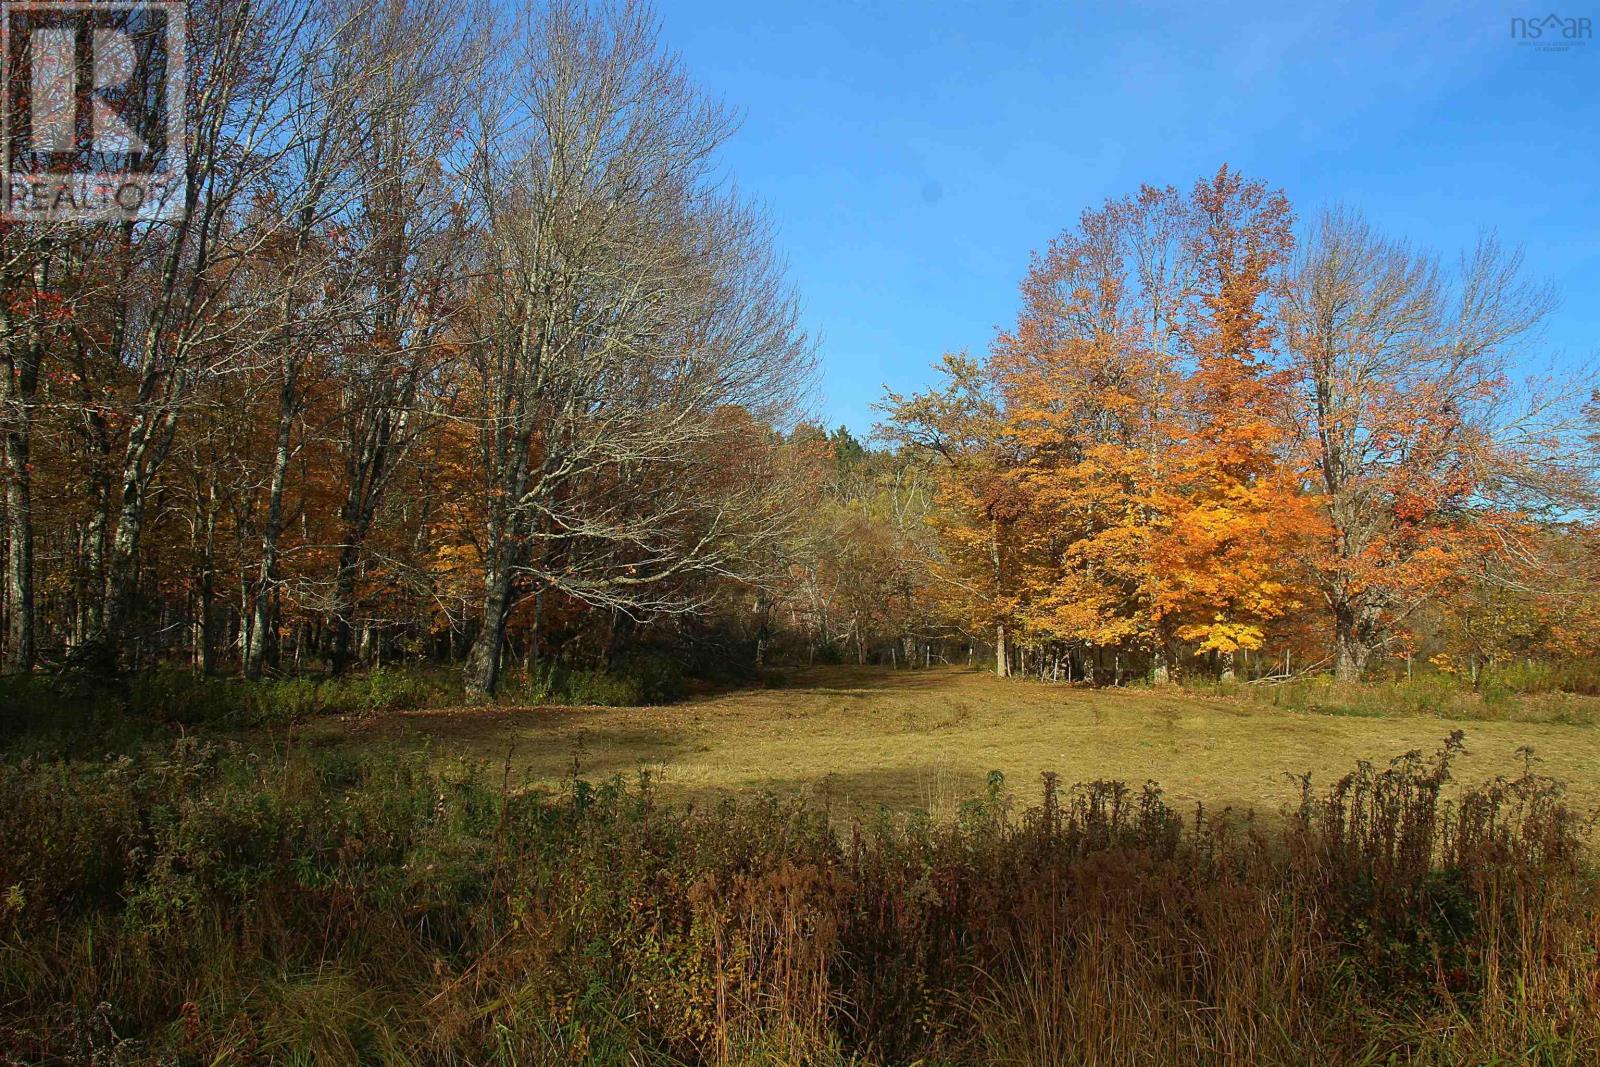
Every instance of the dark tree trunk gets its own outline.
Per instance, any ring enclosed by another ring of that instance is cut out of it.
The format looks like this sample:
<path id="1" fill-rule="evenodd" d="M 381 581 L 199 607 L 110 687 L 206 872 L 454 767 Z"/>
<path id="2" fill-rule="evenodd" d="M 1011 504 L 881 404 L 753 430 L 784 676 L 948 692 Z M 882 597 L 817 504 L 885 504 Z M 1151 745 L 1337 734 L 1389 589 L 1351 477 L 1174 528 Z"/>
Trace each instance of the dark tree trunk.
<path id="1" fill-rule="evenodd" d="M 335 677 L 343 675 L 347 670 L 351 661 L 354 641 L 355 581 L 359 558 L 359 544 L 348 538 L 340 551 L 335 580 L 332 645 L 330 655 L 330 670 Z"/>
<path id="2" fill-rule="evenodd" d="M 4 349 L 3 381 L 0 385 L 0 396 L 5 404 L 0 416 L 5 428 L 7 540 L 6 605 L 8 613 L 5 664 L 6 670 L 23 674 L 32 670 L 36 656 L 35 611 L 33 573 L 34 539 L 30 458 L 34 407 L 44 340 L 37 321 L 30 321 L 26 329 L 19 329 L 8 308 L 0 310 L 0 346 Z M 43 258 L 34 267 L 31 282 L 34 292 L 43 292 L 46 280 Z M 7 292 L 7 300 L 15 292 L 14 279 L 8 278 Z"/>
<path id="3" fill-rule="evenodd" d="M 513 566 L 508 552 L 498 547 L 489 554 L 485 576 L 485 597 L 481 625 L 468 654 L 463 673 L 466 693 L 470 700 L 485 701 L 492 697 L 497 688 L 501 669 L 506 626 L 512 607 L 511 595 Z"/>
<path id="4" fill-rule="evenodd" d="M 1363 611 L 1359 604 L 1343 601 L 1334 603 L 1335 639 L 1335 676 L 1339 681 L 1359 682 L 1365 670 L 1375 641 L 1376 627 L 1369 613 Z"/>

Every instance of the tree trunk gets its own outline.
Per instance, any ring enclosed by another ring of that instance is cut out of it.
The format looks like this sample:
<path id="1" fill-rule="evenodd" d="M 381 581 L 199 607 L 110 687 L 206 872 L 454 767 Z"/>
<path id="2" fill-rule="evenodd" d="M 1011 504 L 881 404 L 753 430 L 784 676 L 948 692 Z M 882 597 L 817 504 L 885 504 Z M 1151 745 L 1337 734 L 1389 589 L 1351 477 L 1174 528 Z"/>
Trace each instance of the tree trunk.
<path id="1" fill-rule="evenodd" d="M 100 614 L 100 629 L 82 647 L 81 664 L 93 673 L 114 673 L 120 666 L 120 655 L 133 609 L 138 580 L 137 561 L 144 507 L 143 487 L 135 481 L 124 480 L 123 498 L 105 566 L 105 594 Z"/>
<path id="2" fill-rule="evenodd" d="M 341 547 L 335 578 L 332 646 L 330 654 L 330 668 L 333 676 L 340 677 L 346 672 L 352 657 L 354 630 L 353 622 L 355 610 L 355 580 L 359 557 L 359 544 L 349 536 Z"/>
<path id="3" fill-rule="evenodd" d="M 30 461 L 33 415 L 43 343 L 36 321 L 19 331 L 8 307 L 0 311 L 0 344 L 4 349 L 3 381 L 0 385 L 0 396 L 5 404 L 0 416 L 5 426 L 7 539 L 6 606 L 8 610 L 5 667 L 9 672 L 26 673 L 33 669 L 36 653 L 33 559 L 34 549 Z M 43 291 L 46 281 L 43 259 L 34 266 L 32 280 L 33 292 Z"/>
<path id="4" fill-rule="evenodd" d="M 481 626 L 468 654 L 463 673 L 466 696 L 473 701 L 486 701 L 494 695 L 499 679 L 506 626 L 511 610 L 512 562 L 504 551 L 497 548 L 489 554 L 485 575 L 485 598 Z"/>
<path id="5" fill-rule="evenodd" d="M 525 668 L 529 679 L 536 678 L 539 666 L 539 643 L 542 620 L 544 591 L 541 585 L 535 592 Z"/>
<path id="6" fill-rule="evenodd" d="M 75 587 L 77 625 L 73 638 L 73 645 L 79 645 L 101 632 L 106 583 L 105 563 L 108 545 L 108 523 L 112 492 L 111 441 L 110 428 L 104 412 L 98 405 L 100 400 L 90 384 L 93 380 L 86 357 L 80 349 L 78 371 L 82 389 L 80 401 L 85 412 L 83 444 L 90 457 L 88 496 L 93 506 L 83 531 L 81 557 Z"/>
<path id="7" fill-rule="evenodd" d="M 991 560 L 994 585 L 994 595 L 997 599 L 1001 593 L 1003 578 L 1003 571 L 1000 547 L 1000 530 L 999 523 L 991 517 Z M 996 674 L 1002 678 L 1010 676 L 1006 627 L 1003 620 L 996 625 Z"/>
<path id="8" fill-rule="evenodd" d="M 333 615 L 334 631 L 330 662 L 332 673 L 338 677 L 348 668 L 354 643 L 355 589 L 364 543 L 391 470 L 392 444 L 397 427 L 404 423 L 404 416 L 395 417 L 386 406 L 391 402 L 387 396 L 380 396 L 376 402 L 379 406 L 371 424 L 352 434 L 346 464 L 346 496 L 340 512 L 344 532 L 335 577 Z M 414 389 L 408 386 L 401 397 L 408 404 Z"/>
<path id="9" fill-rule="evenodd" d="M 771 603 L 764 594 L 757 597 L 756 612 L 759 621 L 756 628 L 754 666 L 759 671 L 765 666 L 765 653 L 770 631 L 771 617 Z M 608 640 L 608 657 L 609 655 L 609 638 Z"/>
<path id="10" fill-rule="evenodd" d="M 215 535 L 216 509 L 215 486 L 211 485 L 202 519 L 203 539 L 200 573 L 198 577 L 195 628 L 195 664 L 203 675 L 211 675 L 215 669 L 216 636 L 215 631 Z"/>
<path id="11" fill-rule="evenodd" d="M 122 651 L 127 642 L 137 594 L 139 554 L 151 480 L 171 444 L 178 419 L 177 409 L 171 408 L 157 415 L 142 411 L 134 416 L 121 462 L 120 497 L 116 506 L 116 520 L 103 566 L 104 594 L 95 627 L 85 642 L 73 651 L 71 666 L 90 673 L 113 674 L 121 667 Z M 102 530 L 111 525 L 102 513 L 99 520 Z M 100 510 L 109 512 L 110 500 Z"/>
<path id="12" fill-rule="evenodd" d="M 77 638 L 79 644 L 89 640 L 103 629 L 103 613 L 106 594 L 106 560 L 108 545 L 107 517 L 109 512 L 110 480 L 102 472 L 96 479 L 95 507 L 88 521 L 84 537 L 83 572 L 80 593 L 82 601 L 80 613 L 82 622 Z"/>
<path id="13" fill-rule="evenodd" d="M 33 537 L 30 476 L 28 471 L 29 443 L 25 430 L 14 429 L 6 435 L 6 457 L 8 468 L 6 496 L 8 550 L 6 575 L 8 619 L 5 666 L 8 672 L 25 673 L 33 668 L 35 656 L 33 569 Z"/>
<path id="14" fill-rule="evenodd" d="M 1355 682 L 1360 680 L 1364 671 L 1369 650 L 1363 638 L 1357 612 L 1351 605 L 1336 604 L 1334 609 L 1335 623 L 1335 678 L 1342 682 Z"/>
<path id="15" fill-rule="evenodd" d="M 256 679 L 261 676 L 274 626 L 272 606 L 277 577 L 276 565 L 283 524 L 283 502 L 291 456 L 292 425 L 297 404 L 298 368 L 292 363 L 285 371 L 280 390 L 280 405 L 266 521 L 262 539 L 259 575 L 253 606 L 249 640 L 244 651 L 243 672 L 247 679 Z"/>

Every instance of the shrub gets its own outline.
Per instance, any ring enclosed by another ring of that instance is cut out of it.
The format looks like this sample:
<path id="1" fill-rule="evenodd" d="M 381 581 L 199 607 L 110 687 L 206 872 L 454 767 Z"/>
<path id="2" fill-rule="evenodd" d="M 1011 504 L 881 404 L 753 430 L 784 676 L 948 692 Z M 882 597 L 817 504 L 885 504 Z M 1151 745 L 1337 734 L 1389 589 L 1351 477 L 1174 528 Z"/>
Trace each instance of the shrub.
<path id="1" fill-rule="evenodd" d="M 206 676 L 162 666 L 109 681 L 74 675 L 0 677 L 0 701 L 6 701 L 8 714 L 0 716 L 0 741 L 16 746 L 22 737 L 35 752 L 72 752 L 88 747 L 102 751 L 122 749 L 163 725 L 244 728 L 286 724 L 329 714 L 348 715 L 458 703 L 462 692 L 455 671 L 419 668 L 403 669 L 381 668 L 336 679 L 319 676 L 294 676 L 253 681 L 223 676 Z"/>
<path id="2" fill-rule="evenodd" d="M 1544 693 L 1561 692 L 1600 696 L 1600 662 L 1591 657 L 1551 662 L 1520 660 L 1486 670 L 1485 674 L 1496 684 L 1517 693 Z"/>
<path id="3" fill-rule="evenodd" d="M 640 653 L 620 659 L 607 668 L 585 669 L 553 664 L 542 667 L 532 674 L 517 674 L 507 678 L 498 695 L 499 703 L 518 705 L 551 703 L 571 705 L 626 706 L 671 703 L 686 695 L 688 688 L 684 671 L 676 662 L 660 654 Z"/>

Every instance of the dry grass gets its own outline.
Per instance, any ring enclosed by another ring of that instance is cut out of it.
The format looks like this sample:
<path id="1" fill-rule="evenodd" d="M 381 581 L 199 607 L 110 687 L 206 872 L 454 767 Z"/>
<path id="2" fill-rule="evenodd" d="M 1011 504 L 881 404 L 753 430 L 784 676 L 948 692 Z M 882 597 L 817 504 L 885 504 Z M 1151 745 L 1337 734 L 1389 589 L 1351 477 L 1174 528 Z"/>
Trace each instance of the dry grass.
<path id="1" fill-rule="evenodd" d="M 798 674 L 787 688 L 724 693 L 664 708 L 441 709 L 343 721 L 321 720 L 301 728 L 302 738 L 328 744 L 427 746 L 439 759 L 462 757 L 502 765 L 510 753 L 513 777 L 554 786 L 578 764 L 586 778 L 653 770 L 665 796 L 692 800 L 745 789 L 808 796 L 851 814 L 883 806 L 945 813 L 980 789 L 990 770 L 1003 771 L 1010 787 L 1031 796 L 1042 771 L 1054 771 L 1066 782 L 1110 778 L 1159 781 L 1174 805 L 1249 806 L 1271 813 L 1299 795 L 1287 772 L 1311 772 L 1316 781 L 1331 782 L 1361 759 L 1384 761 L 1408 749 L 1431 751 L 1452 727 L 1465 729 L 1468 753 L 1457 766 L 1463 782 L 1505 771 L 1520 746 L 1532 746 L 1544 772 L 1569 784 L 1569 798 L 1580 810 L 1600 806 L 1600 727 L 1551 723 L 1456 721 L 1431 716 L 1353 717 L 1289 710 L 1165 689 L 1095 690 L 1006 680 L 969 670 L 892 671 L 872 668 L 822 668 Z"/>
<path id="2" fill-rule="evenodd" d="M 187 736 L 111 758 L 18 757 L 0 764 L 0 1062 L 172 1064 L 531 1064 L 864 1067 L 912 1064 L 1542 1064 L 1583 1067 L 1600 1062 L 1600 888 L 1591 859 L 1592 824 L 1563 803 L 1554 782 L 1512 759 L 1479 788 L 1463 788 L 1459 729 L 1429 756 L 1386 753 L 1321 787 L 1305 783 L 1282 819 L 1192 818 L 1156 793 L 1108 781 L 1014 783 L 1026 808 L 986 791 L 949 818 L 830 819 L 806 804 L 753 796 L 711 806 L 660 804 L 653 785 L 573 780 L 555 797 L 508 787 L 499 770 L 403 755 L 397 750 L 476 722 L 482 756 L 514 730 L 536 726 L 541 759 L 557 760 L 562 733 L 597 716 L 575 710 L 537 718 L 467 718 L 455 712 L 392 720 L 353 746 L 340 732 L 276 753 L 218 738 Z M 763 723 L 766 753 L 805 741 L 806 717 L 889 754 L 950 732 L 976 741 L 997 715 L 1008 736 L 1062 743 L 1049 725 L 1078 719 L 1129 735 L 1120 759 L 1144 759 L 1137 730 L 1179 729 L 1187 716 L 1270 734 L 1254 709 L 1200 703 L 1162 709 L 1131 694 L 1062 694 L 1042 708 L 992 707 L 957 723 L 916 719 L 976 678 L 869 674 L 858 697 L 820 677 L 763 720 L 735 698 L 747 727 Z M 637 750 L 617 740 L 661 712 L 601 713 L 619 769 Z M 750 769 L 726 739 L 695 766 L 723 756 L 727 783 Z M 1042 696 L 1037 687 L 980 682 L 1000 700 Z M 439 747 L 472 752 L 467 734 Z"/>

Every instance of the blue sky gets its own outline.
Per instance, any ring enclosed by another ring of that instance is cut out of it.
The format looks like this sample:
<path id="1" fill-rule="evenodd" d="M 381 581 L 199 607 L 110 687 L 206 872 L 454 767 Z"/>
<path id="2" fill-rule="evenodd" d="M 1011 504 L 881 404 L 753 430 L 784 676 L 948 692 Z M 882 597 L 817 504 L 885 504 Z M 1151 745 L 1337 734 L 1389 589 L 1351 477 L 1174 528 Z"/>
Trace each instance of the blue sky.
<path id="1" fill-rule="evenodd" d="M 996 327 L 1011 319 L 1029 255 L 1094 203 L 1135 190 L 1140 183 L 1188 185 L 1224 162 L 1285 189 L 1303 220 L 1335 201 L 1359 207 L 1380 227 L 1452 257 L 1486 228 L 1525 248 L 1533 273 L 1557 283 L 1563 304 L 1545 330 L 1550 353 L 1575 362 L 1600 351 L 1600 39 L 1560 54 L 1519 46 L 1510 35 L 1512 16 L 1549 13 L 1507 5 L 1341 5 L 1306 11 L 1289 5 L 1131 4 L 1036 0 L 894 4 L 875 0 L 659 0 L 665 36 L 698 82 L 743 113 L 743 127 L 724 155 L 736 185 L 770 209 L 821 351 L 823 378 L 815 406 L 826 422 L 867 430 L 883 388 L 916 389 L 932 380 L 927 366 L 947 350 L 985 351 Z M 1581 8 L 1562 2 L 1556 11 L 1600 21 L 1600 2 Z"/>

